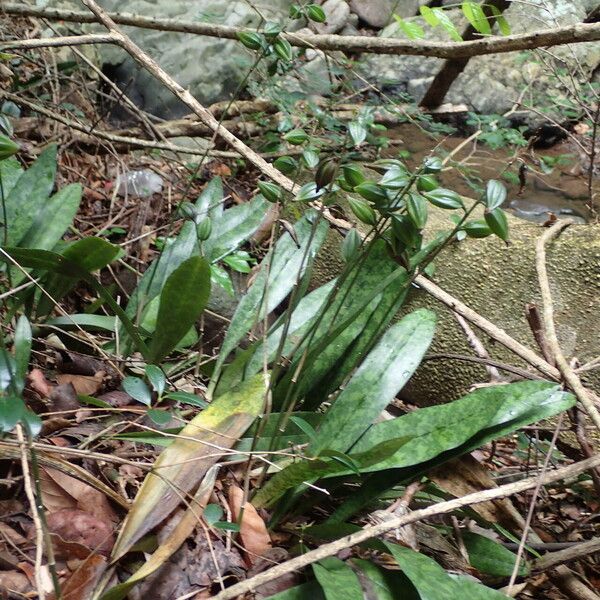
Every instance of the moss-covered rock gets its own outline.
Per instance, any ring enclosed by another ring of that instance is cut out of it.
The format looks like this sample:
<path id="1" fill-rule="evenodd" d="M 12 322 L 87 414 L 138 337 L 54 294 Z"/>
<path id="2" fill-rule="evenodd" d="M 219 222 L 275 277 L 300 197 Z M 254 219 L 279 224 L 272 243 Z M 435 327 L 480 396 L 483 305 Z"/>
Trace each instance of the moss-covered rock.
<path id="1" fill-rule="evenodd" d="M 511 229 L 511 243 L 507 246 L 496 237 L 456 243 L 444 250 L 436 260 L 435 282 L 448 292 L 490 320 L 520 342 L 537 349 L 525 317 L 525 306 L 529 303 L 541 304 L 535 265 L 535 244 L 543 230 L 537 225 L 509 217 Z M 558 334 L 565 356 L 576 356 L 582 363 L 600 355 L 600 225 L 573 225 L 564 230 L 548 249 L 548 268 L 553 294 Z M 404 391 L 405 397 L 421 405 L 450 401 L 464 394 L 472 384 L 489 380 L 485 369 L 479 365 L 457 360 L 440 359 L 425 361 Z M 474 354 L 462 330 L 447 308 L 425 293 L 415 289 L 404 308 L 404 312 L 421 307 L 431 307 L 440 317 L 431 353 Z M 324 283 L 340 272 L 342 264 L 338 249 L 339 236 L 331 238 L 315 269 L 315 283 Z M 489 339 L 482 333 L 480 337 L 495 360 L 523 366 L 509 351 Z M 433 232 L 448 228 L 447 214 L 432 211 L 429 227 Z M 587 379 L 593 388 L 600 389 L 600 372 L 589 371 Z"/>

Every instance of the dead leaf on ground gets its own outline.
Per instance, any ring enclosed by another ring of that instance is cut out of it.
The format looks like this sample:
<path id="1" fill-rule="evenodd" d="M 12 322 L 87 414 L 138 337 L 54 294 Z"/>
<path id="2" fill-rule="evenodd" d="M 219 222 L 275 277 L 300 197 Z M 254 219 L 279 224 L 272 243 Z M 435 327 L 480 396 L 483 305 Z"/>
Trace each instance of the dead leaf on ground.
<path id="1" fill-rule="evenodd" d="M 40 480 L 43 504 L 49 512 L 65 509 L 78 509 L 86 512 L 106 522 L 119 523 L 119 518 L 103 493 L 89 485 L 54 468 L 46 467 L 40 469 Z"/>
<path id="2" fill-rule="evenodd" d="M 81 405 L 78 399 L 76 390 L 71 383 L 70 383 L 56 385 L 51 389 L 49 397 L 51 402 L 50 407 L 51 411 L 56 412 L 69 411 L 79 409 Z"/>
<path id="3" fill-rule="evenodd" d="M 32 389 L 43 397 L 45 398 L 49 397 L 52 389 L 52 384 L 48 381 L 43 373 L 40 369 L 35 368 L 29 373 L 28 377 L 29 383 Z"/>
<path id="4" fill-rule="evenodd" d="M 56 554 L 58 558 L 70 559 L 75 558 L 86 558 L 92 552 L 101 554 L 106 556 L 110 554 L 115 540 L 112 524 L 81 510 L 73 509 L 63 509 L 47 515 L 46 520 Z"/>
<path id="5" fill-rule="evenodd" d="M 102 386 L 105 374 L 103 371 L 99 371 L 92 376 L 88 376 L 72 374 L 59 374 L 56 378 L 59 384 L 72 384 L 77 394 L 92 396 L 98 392 Z"/>
<path id="6" fill-rule="evenodd" d="M 0 571 L 0 594 L 4 597 L 5 592 L 10 592 L 20 594 L 24 594 L 31 591 L 31 585 L 27 576 L 21 572 L 13 570 L 9 571 Z"/>
<path id="7" fill-rule="evenodd" d="M 78 567 L 61 587 L 62 597 L 63 600 L 88 600 L 93 592 L 105 571 L 107 566 L 107 559 L 98 554 L 90 554 Z M 53 598 L 48 599 L 53 600 Z"/>
<path id="8" fill-rule="evenodd" d="M 240 527 L 240 535 L 243 545 L 247 552 L 246 559 L 250 566 L 271 547 L 271 540 L 264 521 L 260 516 L 252 504 L 246 502 L 243 507 L 243 512 Z M 234 520 L 238 521 L 244 498 L 244 493 L 242 489 L 235 485 L 231 485 L 228 491 L 228 501 L 233 514 Z"/>

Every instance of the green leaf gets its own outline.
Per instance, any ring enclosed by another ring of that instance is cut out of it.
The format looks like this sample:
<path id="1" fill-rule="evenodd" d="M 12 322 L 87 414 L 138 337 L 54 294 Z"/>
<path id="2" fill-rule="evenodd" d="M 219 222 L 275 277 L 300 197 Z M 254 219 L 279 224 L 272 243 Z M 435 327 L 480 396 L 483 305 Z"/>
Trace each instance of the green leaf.
<path id="1" fill-rule="evenodd" d="M 378 204 L 379 203 L 387 203 L 388 197 L 385 188 L 373 182 L 366 181 L 355 187 L 355 191 L 368 201 Z"/>
<path id="2" fill-rule="evenodd" d="M 316 168 L 319 163 L 319 153 L 312 148 L 308 148 L 302 152 L 302 158 L 307 168 L 312 169 Z"/>
<path id="3" fill-rule="evenodd" d="M 238 532 L 240 531 L 240 525 L 236 523 L 233 523 L 225 521 L 220 521 L 213 524 L 213 527 L 223 530 L 227 531 Z"/>
<path id="4" fill-rule="evenodd" d="M 312 565 L 315 576 L 322 588 L 327 600 L 364 600 L 363 592 L 358 578 L 355 572 L 344 562 L 338 558 L 334 557 L 328 557 Z"/>
<path id="5" fill-rule="evenodd" d="M 110 243 L 102 238 L 94 237 L 86 237 L 71 244 L 62 251 L 61 255 L 74 265 L 77 265 L 80 270 L 86 273 L 91 273 L 104 267 L 114 261 L 122 254 L 122 250 L 117 246 Z M 49 314 L 54 307 L 52 299 L 59 301 L 75 286 L 79 278 L 76 274 L 69 276 L 54 274 L 45 278 L 44 287 L 48 294 L 41 297 L 37 309 L 38 318 Z"/>
<path id="6" fill-rule="evenodd" d="M 418 410 L 393 420 L 375 424 L 358 442 L 351 452 L 360 453 L 387 440 L 405 436 L 412 436 L 411 440 L 394 455 L 388 456 L 384 462 L 364 470 L 381 471 L 373 476 L 371 481 L 336 511 L 331 520 L 335 521 L 344 520 L 377 495 L 399 483 L 417 477 L 428 469 L 478 448 L 496 438 L 507 435 L 520 428 L 540 420 L 549 418 L 573 405 L 574 397 L 561 391 L 559 385 L 537 381 L 525 381 L 516 383 L 480 389 L 452 403 Z M 394 476 L 383 469 L 396 469 Z"/>
<path id="7" fill-rule="evenodd" d="M 433 8 L 432 10 L 437 18 L 439 23 L 446 31 L 450 36 L 452 40 L 458 42 L 462 41 L 462 37 L 455 26 L 452 21 L 444 10 L 440 8 Z"/>
<path id="8" fill-rule="evenodd" d="M 507 195 L 507 190 L 503 183 L 493 179 L 488 181 L 486 188 L 485 201 L 486 207 L 488 211 L 492 211 L 501 206 L 505 202 Z"/>
<path id="9" fill-rule="evenodd" d="M 314 580 L 289 589 L 268 597 L 268 600 L 305 600 L 309 598 L 312 600 L 324 600 L 325 598 L 321 588 L 317 582 Z"/>
<path id="10" fill-rule="evenodd" d="M 297 460 L 275 474 L 258 492 L 253 499 L 254 507 L 270 506 L 284 494 L 287 490 L 319 479 L 367 471 L 390 455 L 396 452 L 408 442 L 409 437 L 388 440 L 370 449 L 366 452 L 347 455 L 330 450 L 329 454 L 333 457 L 324 456 L 316 458 L 307 457 L 303 460 Z"/>
<path id="11" fill-rule="evenodd" d="M 401 29 L 408 38 L 412 40 L 421 39 L 425 37 L 425 33 L 422 27 L 418 23 L 406 21 L 397 15 L 393 14 L 395 19 Z"/>
<path id="12" fill-rule="evenodd" d="M 316 439 L 309 445 L 309 451 L 316 455 L 326 448 L 346 452 L 375 420 L 403 387 L 419 365 L 424 354 L 432 341 L 435 328 L 435 315 L 429 310 L 418 310 L 405 317 L 386 332 L 377 345 L 369 354 L 326 413 L 318 430 Z"/>
<path id="13" fill-rule="evenodd" d="M 325 221 L 319 221 L 312 235 L 312 226 L 304 216 L 295 226 L 299 247 L 287 232 L 277 242 L 274 249 L 263 261 L 263 265 L 250 289 L 241 300 L 233 316 L 222 344 L 213 374 L 212 385 L 214 389 L 223 365 L 230 354 L 239 344 L 254 324 L 264 319 L 290 292 L 309 266 L 325 238 L 328 229 Z M 268 288 L 268 293 L 265 300 L 265 292 Z"/>
<path id="14" fill-rule="evenodd" d="M 199 318 L 207 304 L 210 293 L 210 268 L 207 262 L 200 257 L 191 257 L 180 265 L 168 278 L 161 294 L 156 329 L 153 334 L 149 348 L 149 361 L 157 364 L 171 352 Z"/>
<path id="15" fill-rule="evenodd" d="M 484 215 L 485 221 L 492 232 L 502 239 L 503 241 L 507 241 L 509 237 L 509 228 L 506 214 L 501 208 L 497 208 L 492 211 L 488 212 L 487 209 Z"/>
<path id="16" fill-rule="evenodd" d="M 52 250 L 73 222 L 80 205 L 82 194 L 82 186 L 78 184 L 72 184 L 63 188 L 47 200 L 34 216 L 34 220 L 31 226 L 19 243 L 20 247 L 25 247 Z"/>
<path id="17" fill-rule="evenodd" d="M 92 276 L 84 270 L 76 263 L 67 259 L 63 256 L 50 251 L 29 249 L 11 248 L 4 248 L 4 252 L 23 267 L 45 270 L 86 281 L 102 298 L 119 318 L 127 332 L 135 342 L 142 355 L 147 355 L 147 349 L 137 330 L 125 312 L 114 300 L 109 292 Z M 7 261 L 4 255 L 0 255 L 0 261 Z"/>
<path id="18" fill-rule="evenodd" d="M 483 10 L 482 5 L 477 2 L 467 1 L 462 3 L 462 9 L 465 16 L 474 29 L 480 33 L 487 35 L 491 35 L 492 33 L 490 24 Z"/>
<path id="19" fill-rule="evenodd" d="M 493 600 L 506 597 L 491 589 L 473 582 L 472 593 L 467 595 L 461 594 L 461 586 L 451 577 L 433 560 L 423 554 L 389 542 L 383 542 L 404 573 L 417 590 L 421 598 L 429 600 L 456 600 L 460 598 L 469 598 L 469 600 L 482 600 L 486 599 Z"/>
<path id="20" fill-rule="evenodd" d="M 19 145 L 4 134 L 0 134 L 0 160 L 6 159 L 17 153 L 20 149 Z"/>
<path id="21" fill-rule="evenodd" d="M 469 237 L 478 239 L 487 237 L 493 233 L 491 229 L 485 221 L 481 220 L 472 220 L 466 222 L 462 227 Z"/>
<path id="22" fill-rule="evenodd" d="M 206 259 L 213 263 L 221 259 L 228 254 L 237 250 L 240 245 L 248 240 L 260 226 L 270 205 L 263 196 L 259 195 L 250 201 L 233 207 L 223 212 L 221 216 L 212 216 L 213 223 L 211 237 L 204 244 L 204 254 Z"/>
<path id="23" fill-rule="evenodd" d="M 111 316 L 80 313 L 82 314 L 74 314 L 63 317 L 57 317 L 46 321 L 46 325 L 57 327 L 66 330 L 81 328 L 85 330 L 102 330 L 111 332 L 115 332 L 116 318 Z"/>
<path id="24" fill-rule="evenodd" d="M 32 344 L 32 332 L 30 324 L 28 320 L 25 316 L 21 316 L 18 320 L 15 328 L 14 339 L 15 385 L 16 391 L 21 393 L 24 387 L 26 374 L 27 376 Z"/>
<path id="25" fill-rule="evenodd" d="M 511 35 L 511 28 L 508 22 L 501 12 L 497 7 L 492 4 L 488 5 L 488 6 L 494 16 L 496 22 L 499 28 L 502 35 Z"/>
<path id="26" fill-rule="evenodd" d="M 10 432 L 23 418 L 27 411 L 23 400 L 18 396 L 11 394 L 0 397 L 0 432 Z"/>
<path id="27" fill-rule="evenodd" d="M 150 406 L 152 401 L 152 395 L 150 390 L 144 381 L 137 377 L 128 376 L 123 379 L 122 386 L 123 390 L 133 398 L 138 401 L 147 406 Z"/>
<path id="28" fill-rule="evenodd" d="M 3 230 L 7 226 L 0 223 L 0 239 L 5 240 L 6 245 L 11 246 L 18 245 L 35 221 L 38 211 L 42 210 L 53 188 L 56 171 L 56 162 L 57 148 L 53 145 L 46 149 L 38 158 L 20 177 L 5 200 L 6 212 L 6 219 L 2 218 L 2 222 L 8 225 L 6 238 Z"/>
<path id="29" fill-rule="evenodd" d="M 199 407 L 204 408 L 208 406 L 208 402 L 203 399 L 197 395 L 192 393 L 181 391 L 177 391 L 173 392 L 170 392 L 166 394 L 165 398 Z"/>
<path id="30" fill-rule="evenodd" d="M 366 224 L 373 226 L 377 223 L 377 215 L 371 206 L 362 200 L 351 197 L 348 198 L 348 203 L 352 212 L 357 219 Z"/>
<path id="31" fill-rule="evenodd" d="M 291 416 L 290 421 L 297 425 L 308 437 L 313 442 L 316 438 L 316 432 L 312 425 L 305 420 L 297 416 Z"/>
<path id="32" fill-rule="evenodd" d="M 460 195 L 457 193 L 451 190 L 443 188 L 439 188 L 430 192 L 424 193 L 425 198 L 430 201 L 434 205 L 443 209 L 457 209 L 464 208 L 464 204 Z"/>
<path id="33" fill-rule="evenodd" d="M 462 533 L 462 537 L 469 557 L 470 564 L 481 573 L 497 577 L 510 577 L 514 568 L 517 556 L 501 544 L 481 535 L 467 531 Z M 518 572 L 519 576 L 527 576 L 529 573 L 529 569 L 525 563 L 521 561 Z"/>
<path id="34" fill-rule="evenodd" d="M 395 600 L 400 597 L 404 600 L 420 600 L 419 596 L 412 585 L 402 573 L 397 571 L 392 571 L 378 567 L 372 562 L 360 559 L 352 559 L 351 562 L 362 575 L 361 579 L 361 583 L 365 593 L 365 597 L 374 600 Z"/>
<path id="35" fill-rule="evenodd" d="M 3 193 L 5 201 L 9 197 L 10 193 L 24 172 L 19 162 L 16 158 L 12 157 L 11 158 L 0 161 L 0 178 L 2 182 L 2 185 L 0 189 L 0 201 Z"/>
<path id="36" fill-rule="evenodd" d="M 167 425 L 171 421 L 173 417 L 172 413 L 169 411 L 158 409 L 149 409 L 146 414 L 156 425 L 161 426 Z"/>
<path id="37" fill-rule="evenodd" d="M 126 518 L 112 553 L 112 560 L 120 559 L 144 535 L 171 514 L 190 490 L 197 486 L 207 472 L 220 458 L 220 453 L 215 451 L 216 448 L 230 449 L 262 411 L 269 379 L 261 374 L 215 400 L 183 428 L 179 437 L 164 450 L 154 464 L 153 471 L 148 474 L 142 485 Z"/>
<path id="38" fill-rule="evenodd" d="M 420 230 L 424 228 L 427 222 L 428 216 L 428 211 L 427 202 L 423 196 L 414 192 L 409 192 L 406 202 L 408 215 L 416 228 Z"/>
<path id="39" fill-rule="evenodd" d="M 365 181 L 365 177 L 364 174 L 358 165 L 352 164 L 348 164 L 342 166 L 343 174 L 345 179 L 353 188 L 359 185 Z"/>
<path id="40" fill-rule="evenodd" d="M 421 15 L 424 19 L 431 27 L 435 27 L 439 25 L 440 21 L 438 15 L 432 9 L 425 5 L 422 5 L 419 10 Z"/>
<path id="41" fill-rule="evenodd" d="M 145 372 L 146 376 L 150 382 L 154 391 L 160 396 L 164 393 L 166 382 L 166 378 L 164 373 L 161 368 L 154 365 L 147 365 L 145 368 Z"/>
<path id="42" fill-rule="evenodd" d="M 317 189 L 317 185 L 314 181 L 306 184 L 301 187 L 298 192 L 294 200 L 298 202 L 309 202 L 323 195 L 326 190 L 322 189 L 321 190 Z"/>
<path id="43" fill-rule="evenodd" d="M 358 122 L 351 122 L 348 126 L 348 130 L 355 147 L 359 146 L 366 140 L 367 134 L 367 130 L 364 125 Z"/>
<path id="44" fill-rule="evenodd" d="M 289 175 L 295 172 L 298 168 L 298 164 L 296 160 L 290 156 L 283 156 L 278 158 L 273 162 L 273 166 L 283 173 Z"/>
<path id="45" fill-rule="evenodd" d="M 209 526 L 212 526 L 222 518 L 224 513 L 222 507 L 217 504 L 208 504 L 203 512 L 203 516 Z"/>
<path id="46" fill-rule="evenodd" d="M 259 181 L 257 184 L 260 191 L 264 198 L 270 202 L 275 203 L 279 202 L 282 199 L 283 195 L 282 189 L 277 185 L 271 182 L 267 182 Z"/>

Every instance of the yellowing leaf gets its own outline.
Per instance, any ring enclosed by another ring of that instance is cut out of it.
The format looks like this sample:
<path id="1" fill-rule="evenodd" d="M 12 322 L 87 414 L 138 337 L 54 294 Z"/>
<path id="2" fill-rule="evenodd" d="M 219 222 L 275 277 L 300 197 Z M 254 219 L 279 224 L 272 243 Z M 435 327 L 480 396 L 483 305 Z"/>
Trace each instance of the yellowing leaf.
<path id="1" fill-rule="evenodd" d="M 200 481 L 210 467 L 218 461 L 228 449 L 232 447 L 261 412 L 267 383 L 264 376 L 261 374 L 250 379 L 218 398 L 186 425 L 172 444 L 161 453 L 139 491 L 114 548 L 113 561 L 123 555 L 145 534 L 169 515 Z"/>

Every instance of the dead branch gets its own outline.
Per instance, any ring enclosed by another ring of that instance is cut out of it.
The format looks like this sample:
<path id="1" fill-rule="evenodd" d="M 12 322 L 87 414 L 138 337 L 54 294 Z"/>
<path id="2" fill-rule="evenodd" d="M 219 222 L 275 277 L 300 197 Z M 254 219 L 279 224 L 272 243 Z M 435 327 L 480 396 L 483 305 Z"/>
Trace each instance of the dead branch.
<path id="1" fill-rule="evenodd" d="M 556 331 L 552 296 L 546 264 L 546 244 L 559 234 L 562 229 L 573 223 L 568 220 L 561 220 L 549 229 L 539 238 L 536 248 L 536 266 L 543 303 L 543 317 L 547 341 L 555 361 L 562 376 L 583 406 L 596 427 L 600 432 L 600 414 L 588 392 L 577 375 L 567 361 L 561 350 Z"/>
<path id="2" fill-rule="evenodd" d="M 600 23 L 591 23 L 543 30 L 531 33 L 489 38 L 462 42 L 409 41 L 400 39 L 363 36 L 319 35 L 300 35 L 292 33 L 281 34 L 292 45 L 303 48 L 313 48 L 350 53 L 366 53 L 396 55 L 428 56 L 446 59 L 466 58 L 475 56 L 539 48 L 571 43 L 587 42 L 600 40 Z M 239 32 L 255 30 L 207 23 L 188 22 L 175 19 L 158 18 L 129 14 L 103 13 L 114 24 L 127 25 L 141 28 L 201 35 L 236 40 Z M 59 20 L 83 24 L 96 22 L 93 16 L 85 12 L 43 8 L 13 3 L 4 3 L 0 9 L 6 14 Z"/>
<path id="3" fill-rule="evenodd" d="M 343 550 L 354 546 L 398 528 L 435 516 L 448 513 L 465 506 L 502 498 L 534 488 L 538 485 L 547 485 L 560 480 L 571 478 L 600 464 L 600 454 L 593 458 L 559 468 L 540 477 L 536 476 L 514 483 L 470 494 L 463 497 L 439 503 L 384 522 L 379 524 L 365 527 L 360 531 L 323 545 L 302 555 L 285 562 L 249 579 L 236 584 L 214 596 L 215 600 L 229 600 L 255 589 L 259 586 L 276 579 L 283 575 L 297 571 L 324 558 L 334 555 Z"/>
<path id="4" fill-rule="evenodd" d="M 579 559 L 600 552 L 600 538 L 596 537 L 588 541 L 576 544 L 564 549 L 553 552 L 549 552 L 544 555 L 533 564 L 533 569 L 537 571 L 543 571 L 564 563 Z"/>
<path id="5" fill-rule="evenodd" d="M 49 47 L 59 47 L 97 44 L 116 43 L 111 35 L 101 34 L 89 34 L 89 35 L 43 38 L 38 38 L 22 40 L 9 40 L 0 42 L 0 50 L 24 50 Z"/>

